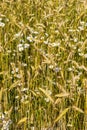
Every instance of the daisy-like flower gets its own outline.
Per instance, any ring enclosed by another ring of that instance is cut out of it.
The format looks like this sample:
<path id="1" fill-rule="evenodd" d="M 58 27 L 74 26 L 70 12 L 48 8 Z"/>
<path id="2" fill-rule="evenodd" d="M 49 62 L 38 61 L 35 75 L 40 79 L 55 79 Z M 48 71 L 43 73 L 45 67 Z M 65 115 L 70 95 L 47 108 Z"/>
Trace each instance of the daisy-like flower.
<path id="1" fill-rule="evenodd" d="M 5 25 L 6 24 L 0 21 L 0 27 L 4 27 Z"/>
<path id="2" fill-rule="evenodd" d="M 34 41 L 33 40 L 33 37 L 31 36 L 27 36 L 27 40 L 30 42 Z"/>
<path id="3" fill-rule="evenodd" d="M 28 49 L 30 45 L 26 43 L 24 45 L 25 50 L 27 47 Z"/>
<path id="4" fill-rule="evenodd" d="M 19 52 L 22 52 L 24 49 L 23 44 L 18 44 L 18 46 L 17 47 Z"/>

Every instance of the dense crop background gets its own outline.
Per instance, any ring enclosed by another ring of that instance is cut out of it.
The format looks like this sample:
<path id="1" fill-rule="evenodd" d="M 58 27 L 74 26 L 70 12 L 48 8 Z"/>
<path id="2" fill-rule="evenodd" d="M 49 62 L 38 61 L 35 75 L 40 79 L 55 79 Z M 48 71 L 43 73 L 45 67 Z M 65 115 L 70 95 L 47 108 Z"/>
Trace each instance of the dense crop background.
<path id="1" fill-rule="evenodd" d="M 87 1 L 85 0 L 0 0 L 0 130 L 87 130 Z"/>

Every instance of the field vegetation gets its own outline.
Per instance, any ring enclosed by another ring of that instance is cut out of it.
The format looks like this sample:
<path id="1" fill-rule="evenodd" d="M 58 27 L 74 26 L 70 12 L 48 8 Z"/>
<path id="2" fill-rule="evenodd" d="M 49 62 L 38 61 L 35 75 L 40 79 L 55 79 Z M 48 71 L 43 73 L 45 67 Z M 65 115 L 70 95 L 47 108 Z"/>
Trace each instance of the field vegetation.
<path id="1" fill-rule="evenodd" d="M 0 130 L 87 130 L 87 1 L 85 0 L 0 0 Z"/>

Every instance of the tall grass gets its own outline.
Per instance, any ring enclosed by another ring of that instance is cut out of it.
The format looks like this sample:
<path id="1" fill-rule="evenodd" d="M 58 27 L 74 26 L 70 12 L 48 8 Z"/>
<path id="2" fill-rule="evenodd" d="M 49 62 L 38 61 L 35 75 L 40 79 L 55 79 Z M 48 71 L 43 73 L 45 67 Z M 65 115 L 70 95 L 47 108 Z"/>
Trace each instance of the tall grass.
<path id="1" fill-rule="evenodd" d="M 16 1 L 12 0 L 2 0 L 0 3 L 0 126 L 1 130 L 87 130 L 87 39 L 87 4 L 86 0 L 47 0 L 20 0 Z"/>

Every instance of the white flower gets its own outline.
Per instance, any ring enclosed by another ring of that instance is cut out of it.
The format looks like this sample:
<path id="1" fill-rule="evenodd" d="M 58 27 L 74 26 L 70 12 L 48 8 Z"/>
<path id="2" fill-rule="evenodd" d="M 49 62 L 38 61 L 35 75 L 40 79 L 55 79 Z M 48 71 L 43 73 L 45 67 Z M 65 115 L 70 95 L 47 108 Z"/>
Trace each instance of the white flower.
<path id="1" fill-rule="evenodd" d="M 0 18 L 0 23 L 2 20 L 2 18 Z"/>
<path id="2" fill-rule="evenodd" d="M 20 91 L 25 92 L 23 91 L 28 91 L 28 88 L 24 88 Z"/>
<path id="3" fill-rule="evenodd" d="M 27 40 L 30 42 L 34 41 L 33 40 L 33 37 L 31 36 L 27 36 Z"/>
<path id="4" fill-rule="evenodd" d="M 52 68 L 55 66 L 51 65 L 49 67 L 50 69 L 54 69 Z"/>
<path id="5" fill-rule="evenodd" d="M 15 72 L 16 71 L 11 71 L 11 74 L 14 74 Z"/>
<path id="6" fill-rule="evenodd" d="M 45 98 L 45 101 L 48 102 L 50 101 L 49 98 Z"/>
<path id="7" fill-rule="evenodd" d="M 20 96 L 16 96 L 15 99 L 18 99 L 19 97 Z"/>
<path id="8" fill-rule="evenodd" d="M 26 43 L 25 45 L 24 43 L 24 48 L 26 49 L 27 47 L 28 49 L 30 45 Z"/>
<path id="9" fill-rule="evenodd" d="M 50 45 L 53 47 L 59 47 L 60 45 L 59 41 L 58 43 L 51 43 Z"/>
<path id="10" fill-rule="evenodd" d="M 2 130 L 9 130 L 9 127 L 12 122 L 11 120 L 5 121 L 4 119 L 3 122 L 3 126 Z"/>
<path id="11" fill-rule="evenodd" d="M 44 44 L 48 44 L 48 41 L 44 41 Z"/>
<path id="12" fill-rule="evenodd" d="M 72 68 L 68 68 L 68 71 L 72 71 L 73 69 Z"/>
<path id="13" fill-rule="evenodd" d="M 23 44 L 18 44 L 17 49 L 18 47 L 19 52 L 22 52 L 24 49 Z"/>
<path id="14" fill-rule="evenodd" d="M 78 28 L 81 32 L 82 30 L 83 32 L 84 28 L 83 26 L 79 26 Z"/>
<path id="15" fill-rule="evenodd" d="M 84 21 L 80 21 L 80 24 L 83 25 L 86 23 Z"/>
<path id="16" fill-rule="evenodd" d="M 84 54 L 84 58 L 87 58 L 87 54 Z"/>
<path id="17" fill-rule="evenodd" d="M 5 25 L 6 24 L 0 21 L 0 27 L 4 27 Z"/>
<path id="18" fill-rule="evenodd" d="M 83 53 L 79 53 L 79 56 L 83 56 L 84 54 Z"/>
<path id="19" fill-rule="evenodd" d="M 17 67 L 15 71 L 16 71 L 16 74 L 19 70 Z"/>
<path id="20" fill-rule="evenodd" d="M 21 47 L 19 48 L 19 52 L 21 52 L 25 49 L 22 47 Z"/>
<path id="21" fill-rule="evenodd" d="M 77 42 L 79 40 L 76 38 L 74 38 L 74 42 Z"/>
<path id="22" fill-rule="evenodd" d="M 15 76 L 19 79 L 21 79 L 21 75 L 19 74 L 18 74 Z"/>
<path id="23" fill-rule="evenodd" d="M 18 44 L 17 47 L 19 48 L 23 46 L 23 44 Z"/>
<path id="24" fill-rule="evenodd" d="M 29 97 L 27 95 L 23 95 L 21 101 L 22 102 L 23 102 Z"/>

